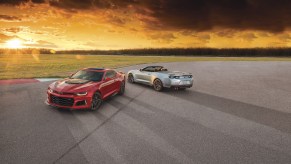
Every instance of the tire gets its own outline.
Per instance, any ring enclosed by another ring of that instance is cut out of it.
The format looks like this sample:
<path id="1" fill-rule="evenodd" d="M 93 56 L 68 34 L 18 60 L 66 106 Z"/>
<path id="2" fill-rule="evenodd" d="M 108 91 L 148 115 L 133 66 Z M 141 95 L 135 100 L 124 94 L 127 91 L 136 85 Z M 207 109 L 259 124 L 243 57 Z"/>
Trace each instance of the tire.
<path id="1" fill-rule="evenodd" d="M 98 110 L 102 103 L 102 101 L 101 94 L 98 92 L 97 92 L 93 95 L 92 99 L 91 108 L 89 108 L 93 111 L 94 111 Z"/>
<path id="2" fill-rule="evenodd" d="M 179 88 L 179 90 L 185 91 L 187 89 L 185 88 Z"/>
<path id="3" fill-rule="evenodd" d="M 154 90 L 158 91 L 159 92 L 163 90 L 163 84 L 161 80 L 159 79 L 155 79 L 153 83 L 153 86 Z"/>
<path id="4" fill-rule="evenodd" d="M 119 95 L 123 95 L 125 91 L 125 83 L 126 82 L 122 81 L 120 87 L 120 89 L 118 93 Z"/>
<path id="5" fill-rule="evenodd" d="M 129 74 L 128 77 L 128 82 L 130 83 L 134 83 L 134 78 L 132 74 Z"/>

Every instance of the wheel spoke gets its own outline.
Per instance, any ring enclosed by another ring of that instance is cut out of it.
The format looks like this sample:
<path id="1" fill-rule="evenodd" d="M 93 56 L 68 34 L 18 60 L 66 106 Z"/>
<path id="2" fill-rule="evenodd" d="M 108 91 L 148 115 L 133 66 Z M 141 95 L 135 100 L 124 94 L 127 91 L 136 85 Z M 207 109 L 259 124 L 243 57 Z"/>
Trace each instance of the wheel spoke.
<path id="1" fill-rule="evenodd" d="M 131 83 L 135 82 L 134 81 L 134 79 L 132 75 L 129 75 L 128 77 L 128 81 Z"/>
<path id="2" fill-rule="evenodd" d="M 92 110 L 97 110 L 99 107 L 102 101 L 101 99 L 98 95 L 94 95 L 92 101 Z"/>
<path id="3" fill-rule="evenodd" d="M 162 88 L 162 82 L 161 81 L 157 79 L 157 80 L 154 81 L 154 89 L 158 91 L 160 91 Z"/>

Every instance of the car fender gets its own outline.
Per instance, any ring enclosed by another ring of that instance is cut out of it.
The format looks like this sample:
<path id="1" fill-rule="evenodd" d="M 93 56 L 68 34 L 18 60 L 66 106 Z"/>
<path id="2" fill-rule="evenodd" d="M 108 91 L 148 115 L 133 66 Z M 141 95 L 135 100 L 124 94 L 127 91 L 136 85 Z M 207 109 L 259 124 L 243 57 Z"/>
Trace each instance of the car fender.
<path id="1" fill-rule="evenodd" d="M 165 74 L 156 73 L 152 74 L 151 80 L 151 84 L 152 86 L 155 79 L 160 79 L 162 81 L 163 85 L 163 87 L 170 87 L 171 83 L 170 79 L 169 78 L 166 74 Z"/>
<path id="2" fill-rule="evenodd" d="M 132 70 L 127 73 L 127 78 L 129 74 L 132 74 L 135 80 L 136 78 L 136 72 L 139 70 Z"/>

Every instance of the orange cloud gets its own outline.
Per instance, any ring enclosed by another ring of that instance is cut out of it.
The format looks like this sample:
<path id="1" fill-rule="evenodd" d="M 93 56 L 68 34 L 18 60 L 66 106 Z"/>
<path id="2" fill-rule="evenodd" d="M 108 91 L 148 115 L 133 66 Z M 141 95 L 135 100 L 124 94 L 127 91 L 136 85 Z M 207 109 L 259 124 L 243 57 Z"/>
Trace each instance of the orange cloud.
<path id="1" fill-rule="evenodd" d="M 0 2 L 0 39 L 3 42 L 14 37 L 23 38 L 26 47 L 65 49 L 110 49 L 164 47 L 216 47 L 220 48 L 227 47 L 265 47 L 277 45 L 288 47 L 291 46 L 290 32 L 291 20 L 289 19 L 291 15 L 291 2 L 287 1 L 278 2 L 274 0 L 238 0 L 234 1 L 216 0 L 169 0 L 165 1 L 159 0 L 82 0 L 4 0 Z M 0 43 L 0 47 L 5 46 Z"/>

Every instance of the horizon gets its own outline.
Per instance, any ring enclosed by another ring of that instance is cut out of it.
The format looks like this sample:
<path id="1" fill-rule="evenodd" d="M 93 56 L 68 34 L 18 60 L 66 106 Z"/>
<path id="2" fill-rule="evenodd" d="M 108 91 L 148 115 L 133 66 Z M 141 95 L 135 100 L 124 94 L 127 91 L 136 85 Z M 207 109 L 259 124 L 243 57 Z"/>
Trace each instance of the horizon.
<path id="1" fill-rule="evenodd" d="M 247 47 L 239 48 L 235 47 L 225 48 L 221 48 L 203 47 L 163 47 L 153 48 L 149 47 L 143 48 L 133 48 L 115 49 L 57 49 L 43 48 L 31 47 L 13 48 L 7 48 L 3 47 L 5 48 L 0 48 L 0 50 L 5 51 L 5 50 L 12 51 L 17 51 L 34 50 L 38 50 L 53 51 L 57 52 L 68 51 L 125 51 L 144 50 L 199 50 L 203 49 L 208 50 L 233 50 L 231 49 L 240 50 L 284 50 L 291 49 L 291 47 Z"/>

